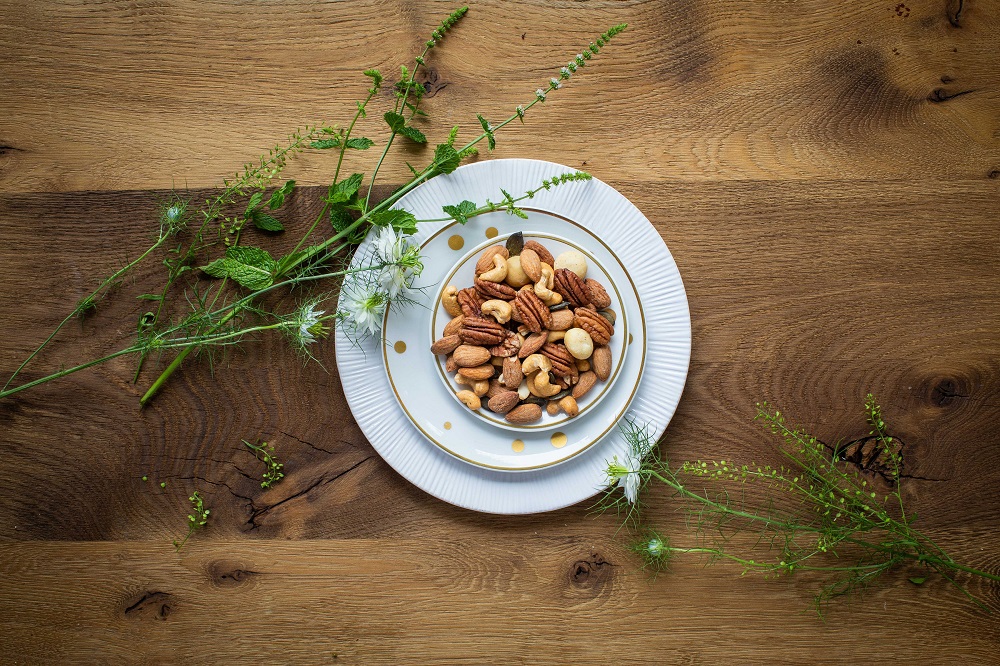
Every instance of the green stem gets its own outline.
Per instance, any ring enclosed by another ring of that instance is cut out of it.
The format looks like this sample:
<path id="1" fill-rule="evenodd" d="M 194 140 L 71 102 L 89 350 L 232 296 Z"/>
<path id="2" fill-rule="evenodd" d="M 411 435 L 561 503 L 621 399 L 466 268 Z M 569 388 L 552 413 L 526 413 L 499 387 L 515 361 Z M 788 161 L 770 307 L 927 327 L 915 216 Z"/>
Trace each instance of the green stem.
<path id="1" fill-rule="evenodd" d="M 27 389 L 34 387 L 49 381 L 63 377 L 129 353 L 135 353 L 140 350 L 133 346 L 113 353 L 98 359 L 93 360 L 52 374 L 16 387 L 12 389 L 0 391 L 0 399 L 8 397 Z"/>
<path id="2" fill-rule="evenodd" d="M 137 258 L 114 273 L 102 282 L 91 294 L 84 298 L 82 302 L 91 300 L 116 280 L 134 267 L 164 242 L 167 238 L 166 234 L 161 234 L 157 241 Z M 52 332 L 20 365 L 9 378 L 0 391 L 4 391 L 33 358 L 44 348 L 73 317 L 80 313 L 79 306 L 63 319 Z M 0 398 L 4 394 L 0 393 Z"/>

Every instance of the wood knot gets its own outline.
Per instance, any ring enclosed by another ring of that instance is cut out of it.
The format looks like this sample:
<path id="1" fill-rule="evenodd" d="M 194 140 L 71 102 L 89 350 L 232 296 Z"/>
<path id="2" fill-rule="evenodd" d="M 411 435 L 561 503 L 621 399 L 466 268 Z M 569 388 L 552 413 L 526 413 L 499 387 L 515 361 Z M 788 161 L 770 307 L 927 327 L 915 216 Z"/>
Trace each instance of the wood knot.
<path id="1" fill-rule="evenodd" d="M 172 611 L 172 603 L 173 597 L 170 593 L 158 591 L 149 591 L 141 595 L 125 608 L 124 615 L 128 618 L 148 618 L 165 621 Z"/>
<path id="2" fill-rule="evenodd" d="M 449 82 L 443 81 L 440 76 L 436 68 L 428 67 L 421 78 L 420 82 L 425 92 L 424 97 L 432 97 L 449 85 Z"/>
<path id="3" fill-rule="evenodd" d="M 968 398 L 968 392 L 961 388 L 956 380 L 949 378 L 945 378 L 937 382 L 932 389 L 930 393 L 930 399 L 931 403 L 938 407 L 945 407 L 950 405 L 959 399 Z"/>
<path id="4" fill-rule="evenodd" d="M 217 587 L 238 587 L 250 583 L 253 578 L 259 575 L 259 572 L 254 571 L 241 564 L 223 560 L 209 562 L 207 569 L 208 576 L 212 584 Z"/>
<path id="5" fill-rule="evenodd" d="M 570 569 L 570 581 L 575 587 L 588 588 L 599 587 L 605 583 L 610 576 L 612 564 L 608 562 L 601 556 L 593 553 L 589 558 L 575 561 Z"/>
<path id="6" fill-rule="evenodd" d="M 987 173 L 987 178 L 992 179 L 996 179 L 1000 178 L 1000 169 L 993 169 Z"/>

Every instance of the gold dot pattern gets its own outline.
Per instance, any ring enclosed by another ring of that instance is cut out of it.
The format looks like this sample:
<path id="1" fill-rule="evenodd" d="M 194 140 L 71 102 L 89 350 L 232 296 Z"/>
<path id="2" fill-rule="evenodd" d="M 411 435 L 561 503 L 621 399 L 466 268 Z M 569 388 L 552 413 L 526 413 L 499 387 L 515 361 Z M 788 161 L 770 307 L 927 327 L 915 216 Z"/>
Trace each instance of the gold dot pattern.
<path id="1" fill-rule="evenodd" d="M 452 428 L 452 424 L 449 422 L 445 422 L 444 424 L 444 428 L 445 430 L 449 430 Z"/>
<path id="2" fill-rule="evenodd" d="M 406 343 L 403 341 L 397 341 L 393 346 L 394 351 L 402 355 L 406 350 Z"/>
<path id="3" fill-rule="evenodd" d="M 491 239 L 497 236 L 499 232 L 497 228 L 492 226 L 485 229 L 485 234 L 486 238 Z"/>
<path id="4" fill-rule="evenodd" d="M 448 240 L 448 244 L 451 249 L 456 251 L 462 249 L 464 246 L 464 238 L 461 236 L 456 234 L 451 236 Z"/>
<path id="5" fill-rule="evenodd" d="M 567 442 L 567 435 L 561 432 L 555 432 L 551 437 L 551 441 L 552 445 L 556 448 L 561 448 L 565 446 Z"/>
<path id="6" fill-rule="evenodd" d="M 631 345 L 633 341 L 633 337 L 632 334 L 629 334 L 628 344 Z"/>
<path id="7" fill-rule="evenodd" d="M 512 451 L 519 453 L 525 450 L 525 442 L 520 439 L 515 439 L 512 443 Z"/>

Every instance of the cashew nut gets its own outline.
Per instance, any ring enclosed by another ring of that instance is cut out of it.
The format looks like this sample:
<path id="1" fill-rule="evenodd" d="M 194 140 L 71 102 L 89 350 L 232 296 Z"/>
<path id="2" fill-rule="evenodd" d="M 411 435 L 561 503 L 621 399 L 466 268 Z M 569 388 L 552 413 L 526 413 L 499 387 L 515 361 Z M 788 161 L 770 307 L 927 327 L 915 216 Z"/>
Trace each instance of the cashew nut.
<path id="1" fill-rule="evenodd" d="M 557 331 L 549 331 L 547 335 L 547 342 L 555 342 L 563 340 L 567 331 L 561 330 Z"/>
<path id="2" fill-rule="evenodd" d="M 551 291 L 554 284 L 554 273 L 552 268 L 546 264 L 542 264 L 540 280 L 534 284 L 534 292 L 544 304 L 550 307 L 561 303 L 563 299 L 562 295 L 557 292 Z"/>
<path id="3" fill-rule="evenodd" d="M 550 379 L 550 374 L 546 371 L 537 371 L 529 380 L 528 384 L 530 392 L 539 397 L 548 398 L 562 391 L 561 387 L 555 384 L 551 384 Z"/>
<path id="4" fill-rule="evenodd" d="M 492 315 L 498 323 L 502 324 L 506 323 L 510 320 L 512 313 L 512 305 L 504 300 L 496 299 L 486 301 L 480 308 L 484 316 L 488 316 Z"/>
<path id="5" fill-rule="evenodd" d="M 482 273 L 479 277 L 485 281 L 497 283 L 501 283 L 506 279 L 508 270 L 507 261 L 500 255 L 498 254 L 493 256 L 494 268 L 486 272 Z"/>
<path id="6" fill-rule="evenodd" d="M 547 373 L 551 371 L 552 367 L 550 359 L 542 354 L 531 354 L 526 358 L 522 364 L 522 373 L 525 375 L 535 372 L 540 371 Z"/>
<path id="7" fill-rule="evenodd" d="M 469 408 L 475 411 L 481 408 L 481 399 L 470 390 L 461 390 L 456 395 L 459 400 Z"/>
<path id="8" fill-rule="evenodd" d="M 457 297 L 458 289 L 453 285 L 449 285 L 443 293 L 441 299 L 442 305 L 447 313 L 453 317 L 458 317 L 463 315 L 462 310 L 458 303 Z"/>
<path id="9" fill-rule="evenodd" d="M 466 377 L 460 374 L 456 374 L 455 379 L 457 384 L 462 385 L 469 386 L 474 394 L 478 397 L 485 395 L 489 389 L 489 380 L 474 380 Z"/>
<path id="10" fill-rule="evenodd" d="M 576 399 L 571 396 L 565 396 L 558 402 L 558 406 L 570 417 L 574 417 L 578 415 L 579 411 L 579 407 Z"/>

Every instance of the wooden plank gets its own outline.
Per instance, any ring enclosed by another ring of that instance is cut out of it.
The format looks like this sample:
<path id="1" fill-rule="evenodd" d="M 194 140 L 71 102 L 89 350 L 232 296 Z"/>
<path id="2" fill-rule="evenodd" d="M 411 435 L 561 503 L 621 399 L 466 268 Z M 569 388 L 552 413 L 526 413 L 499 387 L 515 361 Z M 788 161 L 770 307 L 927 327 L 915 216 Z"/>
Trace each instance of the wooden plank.
<path id="1" fill-rule="evenodd" d="M 467 137 L 478 131 L 477 111 L 498 120 L 532 97 L 532 91 L 607 26 L 624 21 L 632 26 L 588 69 L 529 119 L 528 127 L 502 134 L 496 155 L 541 158 L 602 171 L 621 179 L 744 179 L 914 177 L 983 178 L 1000 172 L 1000 7 L 995 3 L 911 2 L 901 14 L 891 4 L 799 2 L 791 12 L 785 2 L 592 2 L 584 14 L 576 3 L 480 3 L 431 56 L 427 80 L 434 141 L 456 123 Z M 242 4 L 216 1 L 27 3 L 5 0 L 2 6 L 0 77 L 7 84 L 0 105 L 0 188 L 7 192 L 212 186 L 307 121 L 345 123 L 367 84 L 359 71 L 376 65 L 391 76 L 402 62 L 409 62 L 436 22 L 456 5 L 447 2 L 349 3 L 281 2 Z M 301 159 L 301 182 L 322 185 L 331 175 L 330 161 L 318 155 Z M 408 173 L 399 158 L 383 173 L 393 183 Z M 379 139 L 381 111 L 360 127 Z M 426 162 L 427 151 L 403 148 L 400 158 Z"/>

